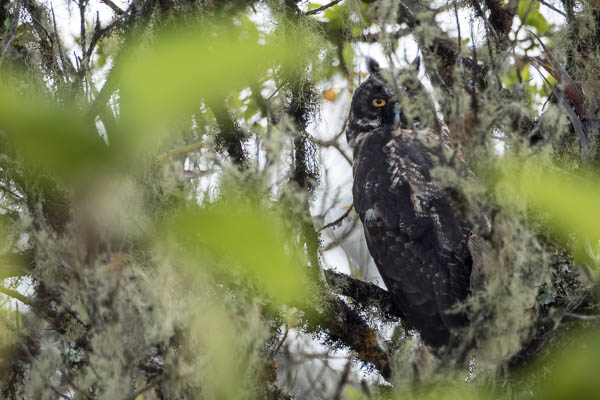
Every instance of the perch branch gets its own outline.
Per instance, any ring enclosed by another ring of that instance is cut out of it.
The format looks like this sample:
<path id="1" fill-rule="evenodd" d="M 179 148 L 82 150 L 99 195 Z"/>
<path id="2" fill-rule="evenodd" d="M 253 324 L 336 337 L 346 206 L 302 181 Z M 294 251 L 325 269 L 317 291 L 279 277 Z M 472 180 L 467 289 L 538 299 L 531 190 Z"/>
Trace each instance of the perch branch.
<path id="1" fill-rule="evenodd" d="M 369 307 L 375 305 L 383 312 L 386 317 L 391 318 L 395 318 L 406 319 L 403 313 L 394 304 L 391 294 L 387 291 L 372 283 L 351 277 L 348 275 L 331 270 L 324 270 L 324 274 L 327 281 L 336 289 L 340 290 L 341 294 L 351 298 L 362 307 Z"/>
<path id="2" fill-rule="evenodd" d="M 381 374 L 385 379 L 390 379 L 391 375 L 390 361 L 387 352 L 379 346 L 376 333 L 366 322 L 361 316 L 357 310 L 353 309 L 341 300 L 334 297 L 331 303 L 333 309 L 330 317 L 325 320 L 323 327 L 329 332 L 329 336 L 332 341 L 341 343 L 347 346 L 354 351 L 358 359 L 362 361 L 373 365 Z"/>

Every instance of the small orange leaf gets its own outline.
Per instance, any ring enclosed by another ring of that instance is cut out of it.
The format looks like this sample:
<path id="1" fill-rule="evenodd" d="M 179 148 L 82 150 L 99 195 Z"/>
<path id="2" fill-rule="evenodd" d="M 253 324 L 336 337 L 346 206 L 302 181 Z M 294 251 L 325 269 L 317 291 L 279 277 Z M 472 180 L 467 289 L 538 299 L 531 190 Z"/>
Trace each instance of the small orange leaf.
<path id="1" fill-rule="evenodd" d="M 322 94 L 325 99 L 326 100 L 331 102 L 335 101 L 337 95 L 334 89 L 332 88 L 327 88 L 329 89 L 325 89 Z"/>

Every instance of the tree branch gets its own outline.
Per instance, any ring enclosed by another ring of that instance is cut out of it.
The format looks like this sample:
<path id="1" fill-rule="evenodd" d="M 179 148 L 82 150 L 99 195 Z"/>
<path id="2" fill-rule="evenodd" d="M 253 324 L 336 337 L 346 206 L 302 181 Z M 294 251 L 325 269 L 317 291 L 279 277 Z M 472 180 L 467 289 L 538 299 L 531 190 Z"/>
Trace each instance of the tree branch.
<path id="1" fill-rule="evenodd" d="M 225 98 L 215 101 L 213 101 L 208 104 L 217 122 L 220 131 L 216 139 L 216 143 L 218 148 L 225 150 L 233 162 L 241 169 L 247 168 L 247 155 L 244 149 L 243 141 L 249 137 L 248 133 L 242 130 L 235 120 L 230 114 L 226 107 Z"/>
<path id="2" fill-rule="evenodd" d="M 341 2 L 343 0 L 335 0 L 331 2 L 320 7 L 306 12 L 305 15 L 313 15 L 321 12 Z"/>
<path id="3" fill-rule="evenodd" d="M 539 1 L 540 3 L 545 6 L 559 14 L 566 18 L 567 18 L 567 14 L 563 12 L 547 2 L 548 1 L 540 0 Z"/>
<path id="4" fill-rule="evenodd" d="M 341 343 L 355 352 L 357 357 L 362 361 L 373 365 L 381 374 L 385 378 L 389 380 L 391 376 L 390 360 L 386 351 L 379 346 L 376 333 L 365 321 L 357 311 L 353 309 L 341 300 L 337 298 L 333 298 L 331 305 L 333 308 L 331 316 L 325 320 L 323 327 L 329 332 L 329 336 L 332 341 Z"/>
<path id="5" fill-rule="evenodd" d="M 352 204 L 348 209 L 342 216 L 318 229 L 317 232 L 321 232 L 321 231 L 331 227 L 333 227 L 341 223 L 350 213 L 353 209 L 353 208 Z"/>
<path id="6" fill-rule="evenodd" d="M 126 12 L 122 9 L 112 1 L 110 0 L 101 0 L 104 4 L 111 8 L 116 14 L 121 15 L 125 13 Z"/>
<path id="7" fill-rule="evenodd" d="M 394 303 L 391 294 L 387 291 L 372 283 L 351 277 L 348 275 L 331 270 L 324 270 L 324 274 L 327 281 L 341 294 L 351 298 L 363 308 L 375 306 L 381 310 L 386 318 L 398 318 L 407 321 L 402 311 L 397 308 Z"/>
<path id="8" fill-rule="evenodd" d="M 2 285 L 0 285 L 0 293 L 2 293 L 8 296 L 20 301 L 25 304 L 30 306 L 33 304 L 33 300 L 30 298 L 23 295 L 17 291 L 10 289 L 7 288 Z"/>

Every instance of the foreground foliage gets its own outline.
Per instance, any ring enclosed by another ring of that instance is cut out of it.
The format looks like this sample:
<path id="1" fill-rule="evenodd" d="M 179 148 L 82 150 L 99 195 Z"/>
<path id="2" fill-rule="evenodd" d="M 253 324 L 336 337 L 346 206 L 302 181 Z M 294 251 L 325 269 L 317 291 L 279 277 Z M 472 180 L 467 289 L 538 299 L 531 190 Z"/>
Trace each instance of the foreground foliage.
<path id="1" fill-rule="evenodd" d="M 598 88 L 600 7 L 594 2 L 488 1 L 484 2 L 334 1 L 325 5 L 291 1 L 135 1 L 122 8 L 113 2 L 60 4 L 81 16 L 79 35 L 72 44 L 53 8 L 31 0 L 2 2 L 0 72 L 0 226 L 4 237 L 0 269 L 4 301 L 0 313 L 0 378 L 2 399 L 88 398 L 125 399 L 330 397 L 335 398 L 592 398 L 600 389 L 594 375 L 598 365 L 596 277 L 599 260 L 600 226 L 598 222 Z M 388 293 L 374 284 L 327 269 L 327 249 L 345 250 L 354 269 L 368 268 L 353 261 L 348 237 L 360 227 L 348 223 L 339 237 L 333 232 L 345 219 L 357 219 L 348 206 L 331 186 L 326 157 L 350 160 L 342 131 L 330 137 L 313 136 L 323 102 L 343 106 L 362 77 L 361 45 L 374 44 L 392 67 L 402 68 L 400 43 L 418 43 L 423 69 L 403 68 L 402 82 L 428 81 L 432 86 L 403 104 L 410 118 L 442 119 L 456 143 L 450 154 L 440 151 L 436 179 L 463 204 L 462 215 L 481 239 L 473 294 L 465 307 L 472 321 L 464 340 L 466 361 L 457 355 L 439 359 L 424 346 L 391 303 Z M 320 357 L 321 375 L 298 386 L 299 365 Z M 549 22 L 542 8 L 565 19 L 559 27 Z M 458 166 L 452 152 L 461 152 L 467 164 Z M 545 71 L 546 80 L 529 80 Z M 345 365 L 331 368 L 337 356 Z M 320 345 L 324 354 L 310 353 Z"/>

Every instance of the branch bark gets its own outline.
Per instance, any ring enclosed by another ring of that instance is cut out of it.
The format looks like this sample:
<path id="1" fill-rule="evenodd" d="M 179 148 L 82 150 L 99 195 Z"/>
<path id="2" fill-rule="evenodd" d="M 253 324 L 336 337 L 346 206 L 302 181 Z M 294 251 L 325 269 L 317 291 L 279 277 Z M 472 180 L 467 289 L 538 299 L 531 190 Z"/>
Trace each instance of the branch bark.
<path id="1" fill-rule="evenodd" d="M 358 359 L 366 363 L 372 364 L 383 377 L 389 380 L 391 376 L 390 360 L 386 351 L 379 346 L 375 330 L 370 327 L 360 315 L 357 310 L 353 309 L 341 300 L 334 297 L 331 303 L 332 309 L 332 315 L 324 320 L 322 327 L 326 329 L 329 334 L 330 339 L 334 342 L 341 343 L 354 351 Z"/>
<path id="2" fill-rule="evenodd" d="M 247 167 L 247 156 L 244 150 L 243 141 L 249 136 L 237 124 L 229 113 L 226 107 L 225 98 L 208 104 L 212 111 L 220 131 L 216 141 L 217 146 L 225 150 L 231 159 L 239 168 L 244 169 Z"/>
<path id="3" fill-rule="evenodd" d="M 406 321 L 404 314 L 394 304 L 391 294 L 387 291 L 372 283 L 357 279 L 341 273 L 331 270 L 324 270 L 324 274 L 328 282 L 333 286 L 334 290 L 339 290 L 340 294 L 351 298 L 363 308 L 367 308 L 375 306 L 380 309 L 386 318 L 398 318 Z"/>

